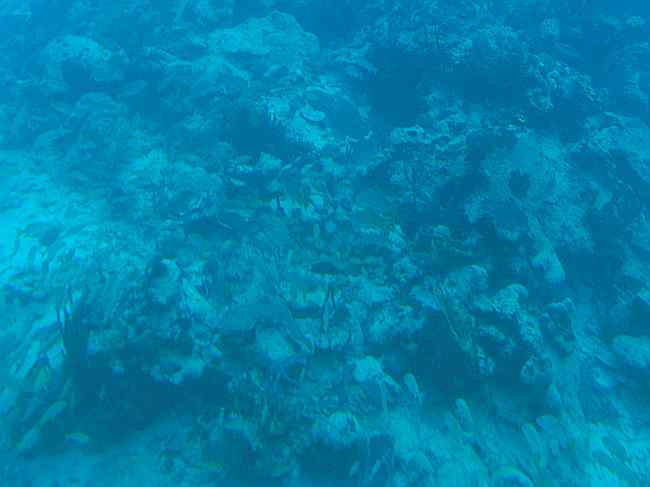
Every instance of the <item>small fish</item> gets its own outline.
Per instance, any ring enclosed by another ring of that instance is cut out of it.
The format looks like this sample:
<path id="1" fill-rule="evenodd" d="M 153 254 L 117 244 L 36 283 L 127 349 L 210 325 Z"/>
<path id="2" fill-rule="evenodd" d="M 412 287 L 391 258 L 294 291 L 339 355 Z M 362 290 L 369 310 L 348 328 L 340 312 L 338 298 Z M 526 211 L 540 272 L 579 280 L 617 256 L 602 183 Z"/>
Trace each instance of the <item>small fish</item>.
<path id="1" fill-rule="evenodd" d="M 90 445 L 91 441 L 90 437 L 86 434 L 81 432 L 68 433 L 65 438 L 68 445 L 79 448 L 84 448 Z"/>

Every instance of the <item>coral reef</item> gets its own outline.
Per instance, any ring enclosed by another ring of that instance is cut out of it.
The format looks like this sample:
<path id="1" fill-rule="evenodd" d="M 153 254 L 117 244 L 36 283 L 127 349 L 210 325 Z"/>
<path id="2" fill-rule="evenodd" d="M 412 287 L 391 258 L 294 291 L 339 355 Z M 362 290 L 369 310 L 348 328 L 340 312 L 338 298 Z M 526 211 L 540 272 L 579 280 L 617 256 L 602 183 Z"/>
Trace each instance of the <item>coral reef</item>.
<path id="1" fill-rule="evenodd" d="M 648 485 L 650 481 L 648 444 L 650 345 L 650 227 L 649 8 L 641 2 L 483 1 L 233 0 L 116 1 L 105 5 L 71 0 L 59 4 L 0 1 L 0 51 L 0 307 L 6 323 L 0 331 L 0 485 L 184 485 L 507 486 Z"/>

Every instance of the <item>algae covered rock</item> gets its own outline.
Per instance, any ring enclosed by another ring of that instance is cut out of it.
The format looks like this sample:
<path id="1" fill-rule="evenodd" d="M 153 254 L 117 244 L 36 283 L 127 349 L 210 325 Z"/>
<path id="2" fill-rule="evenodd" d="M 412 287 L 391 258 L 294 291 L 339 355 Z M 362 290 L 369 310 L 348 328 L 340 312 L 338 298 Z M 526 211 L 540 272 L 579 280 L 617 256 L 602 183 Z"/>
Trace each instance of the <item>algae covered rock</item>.
<path id="1" fill-rule="evenodd" d="M 210 37 L 209 44 L 211 51 L 225 57 L 250 69 L 258 75 L 264 75 L 268 69 L 281 65 L 286 69 L 293 70 L 300 70 L 305 62 L 316 55 L 319 51 L 319 43 L 317 38 L 312 34 L 305 32 L 295 18 L 290 15 L 276 11 L 265 17 L 251 19 L 233 28 L 215 31 Z"/>
<path id="2" fill-rule="evenodd" d="M 75 35 L 65 35 L 51 41 L 45 48 L 42 54 L 47 84 L 47 89 L 51 92 L 63 92 L 69 89 L 87 91 L 93 91 L 97 88 L 122 80 L 127 59 L 124 53 L 120 51 L 112 51 L 92 38 Z"/>
<path id="3" fill-rule="evenodd" d="M 549 287 L 559 287 L 565 282 L 566 274 L 563 265 L 555 252 L 550 249 L 545 248 L 532 258 L 532 267 L 540 273 L 543 280 Z"/>
<path id="4" fill-rule="evenodd" d="M 647 376 L 650 371 L 650 338 L 646 337 L 635 337 L 624 335 L 620 335 L 614 338 L 613 345 L 613 349 L 620 361 L 627 366 L 640 372 Z"/>
<path id="5" fill-rule="evenodd" d="M 576 338 L 573 326 L 573 314 L 575 310 L 575 305 L 571 299 L 567 298 L 559 302 L 549 304 L 546 308 L 546 313 L 542 315 L 541 325 L 544 332 L 549 339 L 556 344 L 561 353 L 565 354 L 569 354 L 574 351 L 576 344 Z"/>
<path id="6" fill-rule="evenodd" d="M 353 370 L 352 375 L 355 381 L 363 390 L 367 398 L 375 407 L 379 407 L 386 411 L 391 401 L 399 395 L 401 388 L 389 375 L 385 373 L 380 363 L 374 358 L 370 356 L 365 357 L 354 360 L 352 366 Z"/>
<path id="7" fill-rule="evenodd" d="M 553 364 L 549 357 L 533 355 L 527 359 L 520 371 L 520 379 L 522 383 L 533 390 L 541 393 L 545 392 L 550 385 L 553 379 Z"/>
<path id="8" fill-rule="evenodd" d="M 319 418 L 314 424 L 312 428 L 312 436 L 315 441 L 333 449 L 337 449 L 346 448 L 354 445 L 365 437 L 365 432 L 356 417 L 350 413 L 342 412 L 336 412 L 327 417 Z"/>

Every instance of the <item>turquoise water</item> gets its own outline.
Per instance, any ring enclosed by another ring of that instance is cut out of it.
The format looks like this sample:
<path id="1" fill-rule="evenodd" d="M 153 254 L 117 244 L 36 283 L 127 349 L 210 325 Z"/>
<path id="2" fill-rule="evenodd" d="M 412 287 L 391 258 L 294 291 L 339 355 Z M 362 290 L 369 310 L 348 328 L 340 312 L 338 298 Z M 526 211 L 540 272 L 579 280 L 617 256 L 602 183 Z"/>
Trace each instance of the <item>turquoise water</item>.
<path id="1" fill-rule="evenodd" d="M 167 0 L 159 1 L 6 0 L 0 3 L 0 476 L 0 486 L 175 486 L 336 486 L 609 487 L 650 485 L 650 135 L 650 7 L 639 1 L 494 0 L 486 1 Z"/>

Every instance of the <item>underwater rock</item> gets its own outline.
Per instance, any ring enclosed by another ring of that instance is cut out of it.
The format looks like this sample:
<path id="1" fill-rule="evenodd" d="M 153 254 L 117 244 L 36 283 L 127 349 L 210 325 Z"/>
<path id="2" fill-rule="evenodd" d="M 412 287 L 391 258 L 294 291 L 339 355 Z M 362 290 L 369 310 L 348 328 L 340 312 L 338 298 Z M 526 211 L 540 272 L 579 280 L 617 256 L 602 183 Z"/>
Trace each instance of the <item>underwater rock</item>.
<path id="1" fill-rule="evenodd" d="M 553 380 L 553 366 L 552 362 L 548 356 L 542 356 L 532 355 L 524 364 L 520 372 L 520 379 L 522 384 L 528 387 L 535 392 L 542 393 L 546 392 Z"/>
<path id="2" fill-rule="evenodd" d="M 369 400 L 383 411 L 387 411 L 390 403 L 399 395 L 401 388 L 389 375 L 385 373 L 381 364 L 374 358 L 369 355 L 363 358 L 354 360 L 352 364 L 352 374 L 355 381 L 361 386 Z"/>
<path id="3" fill-rule="evenodd" d="M 257 426 L 249 420 L 237 415 L 230 415 L 224 420 L 223 429 L 229 449 L 229 454 L 233 456 L 234 464 L 239 468 L 249 467 L 253 466 L 237 461 L 237 457 L 252 459 L 259 452 L 262 447 Z"/>
<path id="4" fill-rule="evenodd" d="M 217 54 L 209 54 L 194 61 L 188 66 L 184 66 L 180 60 L 171 59 L 166 62 L 153 56 L 150 62 L 154 65 L 153 69 L 162 71 L 161 75 L 165 77 L 165 86 L 169 89 L 176 87 L 180 89 L 184 88 L 182 97 L 176 107 L 170 106 L 170 110 L 181 111 L 188 117 L 196 116 L 196 112 L 187 113 L 193 103 L 201 103 L 212 98 L 219 99 L 225 95 L 234 96 L 244 93 L 251 82 L 252 74 Z M 202 122 L 209 126 L 219 121 L 208 118 Z M 208 142 L 204 138 L 202 142 Z"/>
<path id="5" fill-rule="evenodd" d="M 538 321 L 528 314 L 526 313 L 520 318 L 518 325 L 518 335 L 520 348 L 525 352 L 530 351 L 539 354 L 545 354 L 545 344 L 542 332 L 539 325 Z"/>
<path id="6" fill-rule="evenodd" d="M 514 370 L 519 370 L 522 382 L 541 389 L 550 383 L 549 376 L 552 365 L 546 356 L 544 338 L 538 322 L 523 303 L 528 297 L 528 290 L 519 284 L 512 284 L 500 290 L 492 297 L 481 295 L 474 301 L 474 310 L 479 318 L 476 337 L 484 352 L 489 354 L 485 357 L 494 360 L 498 371 L 507 374 Z"/>
<path id="7" fill-rule="evenodd" d="M 395 294 L 395 290 L 388 286 L 376 283 L 364 277 L 355 278 L 351 279 L 351 283 L 357 288 L 357 295 L 359 299 L 369 307 L 377 307 L 391 302 L 394 298 Z"/>
<path id="8" fill-rule="evenodd" d="M 269 179 L 276 177 L 282 169 L 284 164 L 283 161 L 271 155 L 265 153 L 261 153 L 256 165 L 255 170 L 262 178 Z"/>
<path id="9" fill-rule="evenodd" d="M 391 260 L 399 258 L 407 252 L 408 242 L 403 230 L 400 226 L 396 225 L 388 229 L 383 228 L 373 225 L 368 225 L 360 224 L 354 228 L 353 233 L 356 241 L 352 250 L 355 256 L 367 261 L 377 256 Z"/>
<path id="10" fill-rule="evenodd" d="M 259 324 L 268 323 L 275 324 L 281 329 L 293 329 L 294 318 L 286 305 L 277 300 L 271 300 L 249 303 L 235 304 L 228 308 L 217 327 L 218 330 L 226 335 L 241 335 L 253 330 Z"/>
<path id="11" fill-rule="evenodd" d="M 404 256 L 393 265 L 393 270 L 394 276 L 401 286 L 407 286 L 413 283 L 417 278 L 421 277 L 421 271 L 413 260 L 408 256 Z"/>
<path id="12" fill-rule="evenodd" d="M 329 61 L 336 67 L 341 69 L 344 76 L 354 81 L 367 81 L 377 74 L 377 69 L 367 58 L 368 49 L 369 45 L 359 48 L 348 46 L 330 50 L 329 55 Z"/>
<path id="13" fill-rule="evenodd" d="M 457 271 L 452 272 L 447 279 L 448 282 L 453 282 L 454 292 L 461 298 L 468 301 L 488 290 L 488 280 L 489 276 L 487 271 L 484 267 L 477 265 L 470 265 L 464 267 Z"/>
<path id="14" fill-rule="evenodd" d="M 623 364 L 642 373 L 647 377 L 650 370 L 650 338 L 646 337 L 635 337 L 623 335 L 615 337 L 612 345 L 615 353 Z"/>
<path id="15" fill-rule="evenodd" d="M 0 40 L 0 195 L 0 307 L 5 321 L 0 334 L 0 448 L 0 485 L 89 483 L 117 485 L 116 475 L 154 485 L 211 484 L 391 486 L 436 485 L 527 487 L 539 484 L 648 484 L 642 434 L 650 360 L 650 286 L 650 227 L 646 213 L 650 197 L 648 8 L 640 2 L 544 0 L 460 1 L 198 0 L 100 2 L 60 1 L 0 2 L 0 24 L 9 30 Z M 88 281 L 98 297 L 82 315 L 83 360 L 71 360 L 70 333 L 60 332 L 52 310 L 62 294 Z M 71 444 L 87 445 L 92 433 L 92 451 L 69 452 Z M 581 435 L 604 445 L 585 450 Z"/>
<path id="16" fill-rule="evenodd" d="M 482 324 L 477 331 L 477 338 L 479 338 L 483 350 L 483 354 L 488 353 L 501 360 L 509 361 L 513 359 L 519 350 L 518 345 L 513 337 L 508 336 L 501 330 L 497 326 L 488 324 Z M 489 358 L 485 357 L 486 361 Z"/>
<path id="17" fill-rule="evenodd" d="M 328 416 L 317 419 L 312 428 L 312 437 L 315 442 L 333 449 L 344 449 L 355 445 L 367 435 L 363 430 L 356 417 L 349 412 L 337 411 Z"/>
<path id="18" fill-rule="evenodd" d="M 545 468 L 549 460 L 548 457 L 548 449 L 543 435 L 541 434 L 539 429 L 532 423 L 527 422 L 521 426 L 521 431 L 528 447 L 537 460 L 541 468 Z"/>
<path id="19" fill-rule="evenodd" d="M 414 286 L 410 292 L 409 296 L 412 300 L 414 306 L 426 316 L 444 318 L 442 308 L 438 298 L 432 289 L 433 289 L 434 285 L 433 283 L 427 283 L 427 286 L 421 285 Z"/>
<path id="20" fill-rule="evenodd" d="M 224 198 L 224 188 L 220 177 L 207 171 L 200 167 L 195 167 L 185 162 L 177 161 L 170 167 L 165 168 L 167 180 L 165 193 L 158 200 L 155 210 L 164 216 L 182 220 L 186 229 L 202 233 L 210 233 L 202 227 L 214 225 L 223 208 Z"/>
<path id="21" fill-rule="evenodd" d="M 578 160 L 593 164 L 600 164 L 601 171 L 608 167 L 614 169 L 617 175 L 630 187 L 635 189 L 640 197 L 646 202 L 650 201 L 650 151 L 646 143 L 650 134 L 650 128 L 645 124 L 632 118 L 617 116 L 610 125 L 597 131 L 592 132 L 587 140 L 582 143 L 575 155 Z M 634 215 L 620 215 L 630 217 Z"/>
<path id="22" fill-rule="evenodd" d="M 399 305 L 390 303 L 385 306 L 369 311 L 368 317 L 362 323 L 366 343 L 376 345 L 389 344 L 392 340 L 399 339 L 404 339 L 414 335 L 424 326 L 425 321 L 419 316 L 409 306 Z"/>
<path id="23" fill-rule="evenodd" d="M 279 330 L 265 327 L 256 332 L 255 344 L 256 354 L 262 365 L 271 368 L 271 370 L 279 370 L 283 365 L 288 364 L 297 352 L 284 333 Z"/>
<path id="24" fill-rule="evenodd" d="M 150 270 L 150 283 L 148 292 L 152 305 L 164 308 L 168 308 L 180 300 L 181 296 L 180 291 L 182 288 L 182 272 L 177 263 L 171 260 L 163 259 L 153 264 Z"/>
<path id="25" fill-rule="evenodd" d="M 412 127 L 397 127 L 391 131 L 390 138 L 391 145 L 396 146 L 420 146 L 433 144 L 435 141 L 434 137 L 425 131 L 425 129 L 419 126 L 414 126 Z"/>
<path id="26" fill-rule="evenodd" d="M 352 479 L 366 485 L 384 485 L 393 475 L 393 465 L 390 460 L 394 454 L 395 444 L 395 437 L 387 432 L 377 432 L 364 430 L 355 416 L 348 412 L 338 411 L 326 416 L 319 416 L 312 427 L 311 434 L 313 443 L 308 450 L 308 455 L 313 466 L 320 475 L 332 479 Z M 326 457 L 328 461 L 326 467 L 321 460 Z"/>
<path id="27" fill-rule="evenodd" d="M 529 215 L 514 201 L 495 201 L 482 195 L 474 201 L 468 201 L 465 206 L 465 211 L 470 222 L 477 225 L 487 238 L 492 239 L 505 246 L 515 246 L 522 243 L 531 238 L 530 232 Z"/>
<path id="28" fill-rule="evenodd" d="M 468 50 L 466 59 L 458 60 L 459 65 L 456 69 L 461 69 L 467 78 L 472 80 L 472 88 L 476 87 L 477 83 L 481 85 L 480 89 L 493 96 L 507 92 L 509 96 L 515 96 L 517 87 L 524 85 L 523 80 L 527 73 L 528 47 L 519 37 L 518 33 L 506 25 L 492 25 L 483 28 L 474 33 L 468 41 L 470 46 Z"/>
<path id="29" fill-rule="evenodd" d="M 361 359 L 356 359 L 353 364 L 353 376 L 356 382 L 361 383 L 360 384 L 379 379 L 380 381 L 384 373 L 381 364 L 375 358 L 368 356 Z"/>
<path id="30" fill-rule="evenodd" d="M 231 23 L 233 14 L 235 0 L 222 0 L 219 4 L 215 4 L 207 0 L 199 0 L 195 1 L 182 1 L 177 3 L 175 17 L 175 22 L 180 23 L 183 21 L 187 21 L 201 27 L 220 25 L 226 23 Z"/>
<path id="31" fill-rule="evenodd" d="M 577 393 L 583 412 L 590 422 L 597 422 L 604 423 L 617 420 L 623 412 L 619 404 L 617 394 L 614 393 L 620 384 L 619 380 L 621 367 L 614 351 L 604 349 L 602 355 L 613 355 L 613 363 L 611 368 L 605 366 L 600 362 L 593 360 L 585 361 L 579 371 L 579 381 Z"/>
<path id="32" fill-rule="evenodd" d="M 572 314 L 576 308 L 571 298 L 566 298 L 560 302 L 548 304 L 540 321 L 541 326 L 548 339 L 553 342 L 565 356 L 573 352 L 576 346 L 576 338 L 572 322 Z"/>
<path id="33" fill-rule="evenodd" d="M 317 124 L 323 121 L 327 115 L 325 113 L 315 109 L 308 105 L 302 108 L 300 114 L 303 118 L 309 122 L 315 123 Z"/>
<path id="34" fill-rule="evenodd" d="M 252 71 L 256 76 L 261 77 L 270 69 L 280 65 L 291 71 L 299 71 L 303 69 L 305 63 L 317 55 L 320 49 L 317 37 L 312 34 L 305 32 L 295 18 L 288 14 L 275 11 L 265 17 L 259 18 L 252 18 L 233 28 L 217 30 L 211 34 L 208 41 L 210 49 L 213 53 L 224 56 L 243 67 Z"/>
<path id="35" fill-rule="evenodd" d="M 531 263 L 532 267 L 540 273 L 546 285 L 552 288 L 557 288 L 564 283 L 566 276 L 564 268 L 556 253 L 552 249 L 546 248 L 534 256 Z"/>
<path id="36" fill-rule="evenodd" d="M 500 290 L 491 298 L 483 296 L 476 300 L 476 311 L 486 316 L 486 318 L 496 320 L 501 322 L 514 324 L 518 322 L 523 313 L 522 302 L 528 298 L 528 291 L 522 284 L 511 284 Z"/>
<path id="37" fill-rule="evenodd" d="M 401 460 L 405 463 L 403 467 L 408 478 L 407 485 L 434 485 L 433 480 L 435 469 L 432 463 L 422 451 L 416 451 L 411 453 Z"/>
<path id="38" fill-rule="evenodd" d="M 160 363 L 153 367 L 150 374 L 153 380 L 160 383 L 168 383 L 174 385 L 183 385 L 188 382 L 195 381 L 201 378 L 205 370 L 207 365 L 204 360 L 198 357 L 189 357 L 173 355 L 160 358 Z"/>
<path id="39" fill-rule="evenodd" d="M 516 170 L 511 171 L 508 179 L 508 187 L 512 195 L 520 199 L 525 198 L 530 188 L 531 183 L 531 179 L 530 175 L 518 169 L 514 169 Z"/>
<path id="40" fill-rule="evenodd" d="M 369 129 L 356 105 L 344 90 L 331 86 L 316 86 L 305 89 L 304 96 L 313 110 L 313 114 L 323 114 L 318 116 L 319 120 L 315 120 L 310 116 L 310 121 L 317 123 L 326 122 L 327 125 L 338 134 L 355 138 L 365 136 Z M 302 113 L 303 117 L 306 115 L 304 107 Z"/>
<path id="41" fill-rule="evenodd" d="M 215 327 L 218 322 L 218 313 L 214 306 L 212 306 L 207 298 L 187 279 L 183 278 L 181 284 L 179 310 L 185 316 L 190 318 L 194 323 L 207 325 L 209 327 Z"/>
<path id="42" fill-rule="evenodd" d="M 121 81 L 124 76 L 123 72 L 126 65 L 126 55 L 122 52 L 113 52 L 93 39 L 86 37 L 74 35 L 65 35 L 51 41 L 45 48 L 43 52 L 43 60 L 45 70 L 46 90 L 51 93 L 58 93 L 65 92 L 71 89 L 75 91 L 101 91 L 97 89 L 111 83 Z"/>

